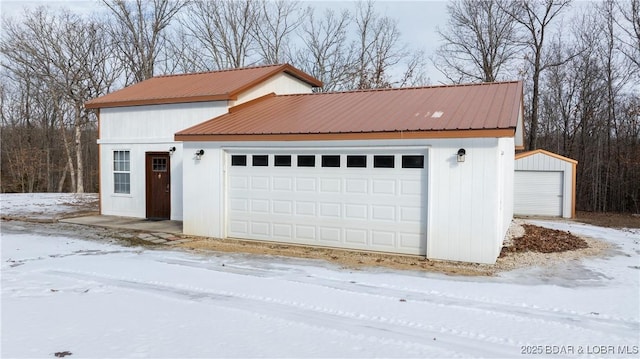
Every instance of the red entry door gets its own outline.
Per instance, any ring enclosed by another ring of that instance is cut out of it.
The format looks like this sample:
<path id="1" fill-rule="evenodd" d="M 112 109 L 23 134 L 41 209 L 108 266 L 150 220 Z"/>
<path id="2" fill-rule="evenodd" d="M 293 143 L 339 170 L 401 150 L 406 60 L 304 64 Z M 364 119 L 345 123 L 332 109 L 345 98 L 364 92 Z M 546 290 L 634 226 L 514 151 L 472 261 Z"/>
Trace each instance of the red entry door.
<path id="1" fill-rule="evenodd" d="M 164 152 L 146 152 L 146 215 L 147 219 L 159 220 L 166 219 L 170 219 L 171 210 L 170 173 L 170 157 L 168 153 Z"/>

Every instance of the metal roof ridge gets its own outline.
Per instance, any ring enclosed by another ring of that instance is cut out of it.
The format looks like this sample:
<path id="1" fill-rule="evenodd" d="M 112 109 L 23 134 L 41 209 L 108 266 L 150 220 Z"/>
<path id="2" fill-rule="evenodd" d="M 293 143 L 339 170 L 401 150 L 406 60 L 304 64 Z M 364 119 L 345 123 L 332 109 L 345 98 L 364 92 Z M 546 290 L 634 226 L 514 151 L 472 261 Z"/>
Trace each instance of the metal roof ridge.
<path id="1" fill-rule="evenodd" d="M 163 78 L 174 77 L 185 76 L 200 75 L 216 73 L 227 72 L 239 71 L 255 69 L 274 67 L 280 67 L 286 64 L 273 64 L 271 65 L 261 65 L 244 67 L 236 68 L 231 68 L 215 70 L 208 71 L 194 72 L 187 73 L 171 74 L 167 74 L 154 76 L 149 79 L 156 78 Z"/>
<path id="2" fill-rule="evenodd" d="M 436 89 L 447 88 L 464 87 L 498 85 L 516 84 L 523 82 L 520 80 L 513 80 L 509 81 L 484 82 L 478 83 L 452 84 L 434 85 L 430 85 L 410 87 L 385 88 L 365 89 L 360 89 L 341 91 L 319 92 L 309 93 L 276 95 L 281 97 L 288 96 L 315 95 L 343 94 L 356 93 L 365 93 L 393 91 L 403 91 L 427 89 Z"/>

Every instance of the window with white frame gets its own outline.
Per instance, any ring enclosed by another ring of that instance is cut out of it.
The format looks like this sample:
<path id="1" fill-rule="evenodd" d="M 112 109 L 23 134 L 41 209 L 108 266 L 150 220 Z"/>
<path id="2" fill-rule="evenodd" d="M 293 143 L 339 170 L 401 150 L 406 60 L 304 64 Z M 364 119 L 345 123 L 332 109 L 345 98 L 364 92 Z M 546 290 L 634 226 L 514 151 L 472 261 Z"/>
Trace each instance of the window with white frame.
<path id="1" fill-rule="evenodd" d="M 130 194 L 130 151 L 114 151 L 114 193 L 126 194 Z"/>

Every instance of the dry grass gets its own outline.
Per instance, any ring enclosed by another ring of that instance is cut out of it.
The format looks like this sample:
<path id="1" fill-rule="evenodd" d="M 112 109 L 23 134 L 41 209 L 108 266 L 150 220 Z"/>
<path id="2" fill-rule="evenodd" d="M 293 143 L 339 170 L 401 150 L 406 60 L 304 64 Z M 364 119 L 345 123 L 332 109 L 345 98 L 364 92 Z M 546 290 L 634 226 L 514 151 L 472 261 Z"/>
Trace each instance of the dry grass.
<path id="1" fill-rule="evenodd" d="M 604 227 L 619 228 L 640 228 L 640 214 L 618 213 L 603 213 L 593 212 L 577 211 L 575 220 L 585 223 Z"/>
<path id="2" fill-rule="evenodd" d="M 433 260 L 428 260 L 423 257 L 314 247 L 244 240 L 191 237 L 194 241 L 177 245 L 191 250 L 241 253 L 325 260 L 347 268 L 358 269 L 369 267 L 381 267 L 393 269 L 435 272 L 451 275 L 482 276 L 490 276 L 499 272 L 527 266 L 550 264 L 557 260 L 572 259 L 600 254 L 608 247 L 605 243 L 592 239 L 576 237 L 566 232 L 562 232 L 531 225 L 523 225 L 524 236 L 512 238 L 495 265 L 480 264 Z M 522 234 L 523 230 L 512 230 L 511 233 Z M 521 226 L 520 222 L 514 222 L 514 226 Z"/>

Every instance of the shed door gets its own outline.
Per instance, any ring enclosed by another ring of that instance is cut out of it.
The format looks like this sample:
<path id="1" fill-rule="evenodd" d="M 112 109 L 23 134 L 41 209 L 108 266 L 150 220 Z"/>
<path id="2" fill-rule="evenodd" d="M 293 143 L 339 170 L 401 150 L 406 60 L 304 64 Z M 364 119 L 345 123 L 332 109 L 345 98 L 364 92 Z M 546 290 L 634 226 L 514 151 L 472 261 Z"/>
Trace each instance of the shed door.
<path id="1" fill-rule="evenodd" d="M 170 213 L 171 209 L 170 204 L 171 199 L 170 184 L 170 158 L 169 154 L 164 152 L 158 153 L 148 152 L 146 156 L 146 217 L 149 219 L 170 219 Z"/>
<path id="2" fill-rule="evenodd" d="M 227 197 L 227 236 L 232 237 L 346 248 L 422 255 L 426 255 L 426 185 L 427 157 L 424 152 L 371 154 L 364 151 L 356 151 L 349 153 L 334 154 L 312 153 L 300 155 L 291 152 L 276 155 L 267 153 L 228 154 Z"/>
<path id="3" fill-rule="evenodd" d="M 514 214 L 519 215 L 558 216 L 562 216 L 563 192 L 563 172 L 557 171 L 515 171 L 514 194 Z"/>

